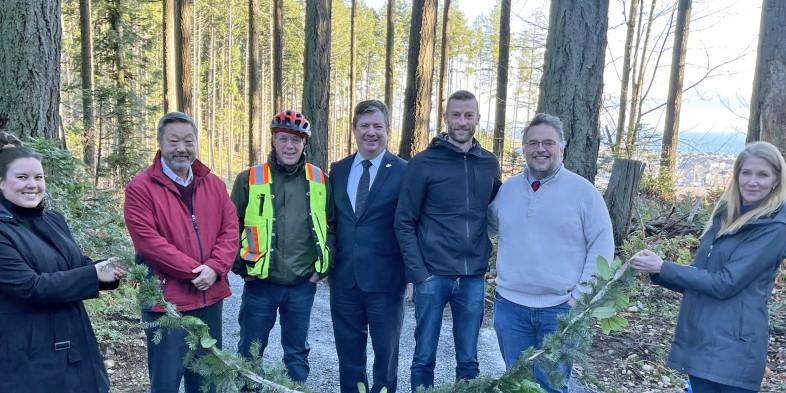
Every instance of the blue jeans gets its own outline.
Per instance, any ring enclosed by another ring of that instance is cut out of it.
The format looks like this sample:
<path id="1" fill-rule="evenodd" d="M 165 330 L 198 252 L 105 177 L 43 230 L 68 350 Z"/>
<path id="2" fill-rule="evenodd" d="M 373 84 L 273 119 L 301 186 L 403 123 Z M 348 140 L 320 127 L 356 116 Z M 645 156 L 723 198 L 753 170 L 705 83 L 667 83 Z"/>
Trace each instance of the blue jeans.
<path id="1" fill-rule="evenodd" d="M 275 323 L 277 316 L 277 311 L 280 316 L 281 336 L 281 343 L 284 354 L 283 359 L 289 378 L 296 382 L 304 383 L 308 377 L 309 369 L 308 357 L 310 350 L 307 339 L 310 321 L 310 316 L 317 284 L 309 282 L 291 286 L 274 284 L 260 280 L 253 280 L 245 283 L 239 314 L 240 337 L 238 345 L 238 351 L 242 356 L 251 357 L 251 347 L 254 342 L 259 342 L 260 348 L 258 355 L 261 356 L 268 344 L 269 334 Z"/>
<path id="2" fill-rule="evenodd" d="M 756 391 L 744 389 L 727 385 L 717 383 L 689 375 L 691 392 L 696 393 L 756 393 Z"/>
<path id="3" fill-rule="evenodd" d="M 567 303 L 551 307 L 537 308 L 523 306 L 512 302 L 504 298 L 497 293 L 495 297 L 493 322 L 504 361 L 508 369 L 515 365 L 522 352 L 531 346 L 539 350 L 545 337 L 552 334 L 556 331 L 558 317 L 569 312 L 571 308 Z M 536 367 L 533 371 L 537 382 L 548 393 L 567 393 L 572 364 L 560 364 L 559 370 L 565 378 L 565 384 L 555 388 L 551 386 L 545 373 L 542 369 Z"/>
<path id="4" fill-rule="evenodd" d="M 202 382 L 201 376 L 187 369 L 183 363 L 187 348 L 185 340 L 187 333 L 183 328 L 162 330 L 161 340 L 157 345 L 153 340 L 157 327 L 145 329 L 148 357 L 148 371 L 150 382 L 150 393 L 177 393 L 183 379 L 186 393 L 199 393 Z M 221 349 L 222 341 L 222 301 L 210 306 L 195 310 L 182 312 L 182 316 L 192 316 L 200 319 L 207 324 L 212 337 L 217 340 L 217 347 Z M 143 323 L 153 323 L 165 314 L 161 312 L 154 312 L 143 309 L 141 313 Z M 208 391 L 215 392 L 214 386 Z"/>
<path id="5" fill-rule="evenodd" d="M 468 380 L 476 378 L 479 373 L 477 354 L 477 343 L 484 312 L 484 301 L 485 281 L 482 276 L 472 277 L 454 277 L 433 275 L 423 282 L 415 285 L 414 292 L 416 327 L 414 336 L 416 342 L 411 371 L 411 386 L 413 393 L 419 386 L 432 387 L 434 382 L 434 369 L 444 307 L 449 303 L 451 309 L 453 324 L 453 335 L 456 353 L 456 380 Z"/>

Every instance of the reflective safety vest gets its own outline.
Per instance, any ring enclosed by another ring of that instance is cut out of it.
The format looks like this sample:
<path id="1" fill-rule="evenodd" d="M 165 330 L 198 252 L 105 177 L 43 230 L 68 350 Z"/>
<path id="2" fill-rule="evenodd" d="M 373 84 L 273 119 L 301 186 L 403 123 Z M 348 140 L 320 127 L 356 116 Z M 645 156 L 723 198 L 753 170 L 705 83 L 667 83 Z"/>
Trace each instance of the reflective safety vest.
<path id="1" fill-rule="evenodd" d="M 275 219 L 272 188 L 272 179 L 269 164 L 265 163 L 250 168 L 249 179 L 249 193 L 244 222 L 244 231 L 241 237 L 240 257 L 246 261 L 248 275 L 263 279 L 268 277 L 273 240 L 275 235 Z M 327 273 L 329 264 L 329 250 L 327 244 L 327 228 L 326 211 L 327 203 L 326 178 L 322 170 L 314 165 L 306 163 L 304 167 L 305 176 L 308 181 L 308 189 L 304 191 L 309 199 L 309 212 L 312 234 L 316 247 L 318 257 L 314 264 L 317 273 Z"/>

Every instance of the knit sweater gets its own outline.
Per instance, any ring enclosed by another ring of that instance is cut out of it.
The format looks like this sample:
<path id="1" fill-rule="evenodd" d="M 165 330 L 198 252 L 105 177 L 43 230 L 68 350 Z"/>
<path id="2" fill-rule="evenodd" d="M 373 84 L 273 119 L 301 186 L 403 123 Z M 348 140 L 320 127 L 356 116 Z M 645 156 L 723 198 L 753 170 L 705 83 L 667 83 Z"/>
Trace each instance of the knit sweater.
<path id="1" fill-rule="evenodd" d="M 499 295 L 513 302 L 524 306 L 541 308 L 559 305 L 573 298 L 578 299 L 590 289 L 586 284 L 591 281 L 597 270 L 597 257 L 602 256 L 610 261 L 614 253 L 614 243 L 611 223 L 605 203 L 598 191 L 590 182 L 563 167 L 534 193 L 527 180 L 525 171 L 511 178 L 503 184 L 489 210 L 489 227 L 491 232 L 500 234 L 496 264 L 497 273 L 496 286 Z"/>

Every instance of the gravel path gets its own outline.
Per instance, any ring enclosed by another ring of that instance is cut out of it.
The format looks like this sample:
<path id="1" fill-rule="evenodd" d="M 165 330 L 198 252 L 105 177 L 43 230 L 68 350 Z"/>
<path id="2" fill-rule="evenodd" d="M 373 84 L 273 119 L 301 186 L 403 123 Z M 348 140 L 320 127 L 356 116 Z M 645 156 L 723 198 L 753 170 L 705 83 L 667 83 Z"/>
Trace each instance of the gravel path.
<path id="1" fill-rule="evenodd" d="M 312 312 L 309 339 L 311 350 L 309 358 L 311 369 L 307 384 L 314 392 L 325 393 L 339 392 L 338 379 L 338 364 L 329 309 L 329 289 L 325 283 L 319 283 Z M 449 311 L 446 311 L 442 326 L 435 372 L 435 384 L 439 385 L 453 380 L 455 376 L 455 356 L 452 337 L 452 324 Z M 224 301 L 223 317 L 224 347 L 228 351 L 236 350 L 239 337 L 239 329 L 237 320 L 243 288 L 243 281 L 231 273 L 232 296 Z M 415 325 L 413 305 L 408 304 L 405 309 L 400 346 L 399 371 L 399 392 L 409 392 L 409 373 L 414 347 L 414 335 Z M 504 364 L 499 349 L 494 329 L 489 326 L 482 326 L 480 334 L 478 354 L 481 374 L 499 376 L 504 372 Z M 264 354 L 265 364 L 281 363 L 282 353 L 280 342 L 280 327 L 277 322 L 271 333 L 268 347 Z M 577 384 L 572 384 L 571 393 L 592 393 Z M 373 352 L 369 341 L 368 351 L 369 355 L 368 371 L 372 370 Z"/>

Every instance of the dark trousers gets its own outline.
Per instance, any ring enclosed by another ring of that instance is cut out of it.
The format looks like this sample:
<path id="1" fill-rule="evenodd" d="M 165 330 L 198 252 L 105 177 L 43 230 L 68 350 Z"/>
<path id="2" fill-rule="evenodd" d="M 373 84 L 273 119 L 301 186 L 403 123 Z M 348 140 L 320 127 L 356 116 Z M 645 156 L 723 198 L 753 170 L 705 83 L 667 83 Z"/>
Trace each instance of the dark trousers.
<path id="1" fill-rule="evenodd" d="M 260 345 L 259 356 L 261 356 L 268 344 L 269 334 L 275 323 L 278 313 L 281 318 L 280 322 L 281 330 L 281 343 L 284 354 L 283 359 L 289 378 L 296 382 L 304 383 L 308 377 L 309 369 L 308 357 L 310 350 L 307 338 L 309 328 L 311 311 L 316 290 L 316 283 L 306 282 L 292 286 L 280 285 L 258 280 L 245 282 L 239 314 L 240 338 L 238 345 L 238 352 L 245 357 L 250 357 L 252 344 L 257 341 Z"/>
<path id="2" fill-rule="evenodd" d="M 727 385 L 717 383 L 689 375 L 691 390 L 694 393 L 756 393 L 756 391 L 744 389 Z"/>
<path id="3" fill-rule="evenodd" d="M 357 385 L 361 381 L 368 387 L 368 379 L 366 371 L 367 357 L 367 339 L 370 334 L 374 355 L 372 393 L 377 393 L 384 387 L 390 393 L 396 393 L 398 368 L 399 342 L 403 317 L 403 292 L 366 292 L 355 286 L 351 288 L 343 288 L 333 285 L 330 291 L 331 314 L 339 364 L 340 387 L 342 393 L 354 393 L 359 391 Z"/>
<path id="4" fill-rule="evenodd" d="M 148 370 L 150 382 L 150 393 L 178 393 L 182 378 L 184 379 L 185 393 L 201 393 L 202 378 L 197 374 L 187 369 L 184 364 L 184 358 L 188 349 L 185 340 L 187 334 L 184 329 L 165 329 L 161 331 L 161 340 L 157 345 L 153 340 L 157 327 L 145 329 L 147 342 L 148 364 Z M 221 349 L 222 341 L 222 301 L 210 306 L 195 310 L 182 312 L 182 316 L 192 316 L 200 319 L 208 325 L 210 334 L 217 342 L 217 347 Z M 148 323 L 157 321 L 164 313 L 142 310 L 142 321 Z M 215 392 L 215 387 L 211 387 L 210 392 Z"/>
<path id="5" fill-rule="evenodd" d="M 471 380 L 479 375 L 479 364 L 477 358 L 477 344 L 484 313 L 485 280 L 482 276 L 474 277 L 453 277 L 433 275 L 425 281 L 415 285 L 414 292 L 416 327 L 414 335 L 416 341 L 411 370 L 411 388 L 414 393 L 419 386 L 432 387 L 434 382 L 434 370 L 444 308 L 446 304 L 450 304 L 453 323 L 453 336 L 456 354 L 456 380 Z"/>

